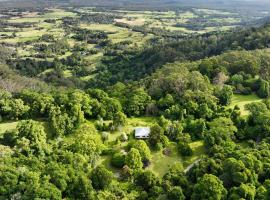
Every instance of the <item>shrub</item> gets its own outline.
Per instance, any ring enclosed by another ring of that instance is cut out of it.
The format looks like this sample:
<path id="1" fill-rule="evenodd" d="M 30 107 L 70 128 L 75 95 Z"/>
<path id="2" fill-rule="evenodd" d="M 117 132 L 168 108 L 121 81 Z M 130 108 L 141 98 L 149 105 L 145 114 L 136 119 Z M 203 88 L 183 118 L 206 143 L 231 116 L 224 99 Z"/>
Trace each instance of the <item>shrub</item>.
<path id="1" fill-rule="evenodd" d="M 125 155 L 122 155 L 124 154 L 117 152 L 119 153 L 115 153 L 112 158 L 111 160 L 111 164 L 115 167 L 118 168 L 122 168 L 124 166 L 125 162 Z"/>

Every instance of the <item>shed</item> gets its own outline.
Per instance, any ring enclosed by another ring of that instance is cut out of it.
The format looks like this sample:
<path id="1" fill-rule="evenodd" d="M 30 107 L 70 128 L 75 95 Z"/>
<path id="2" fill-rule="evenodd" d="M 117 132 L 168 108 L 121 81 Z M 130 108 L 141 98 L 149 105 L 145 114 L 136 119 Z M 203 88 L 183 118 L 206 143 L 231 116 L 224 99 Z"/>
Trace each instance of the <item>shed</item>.
<path id="1" fill-rule="evenodd" d="M 150 128 L 148 127 L 138 127 L 136 128 L 135 129 L 135 138 L 138 139 L 142 139 L 149 138 L 150 132 Z"/>

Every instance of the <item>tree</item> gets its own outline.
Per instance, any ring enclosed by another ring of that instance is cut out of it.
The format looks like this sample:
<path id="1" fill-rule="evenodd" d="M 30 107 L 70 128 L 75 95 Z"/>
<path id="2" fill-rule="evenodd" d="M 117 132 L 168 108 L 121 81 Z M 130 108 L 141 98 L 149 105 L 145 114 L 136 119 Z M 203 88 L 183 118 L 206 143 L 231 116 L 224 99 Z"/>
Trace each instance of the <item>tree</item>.
<path id="1" fill-rule="evenodd" d="M 270 197 L 270 181 L 268 178 L 264 183 L 264 187 L 266 191 L 264 193 L 264 199 L 269 199 Z"/>
<path id="2" fill-rule="evenodd" d="M 112 158 L 111 162 L 114 167 L 121 168 L 124 166 L 125 162 L 125 155 L 121 153 L 115 153 Z"/>
<path id="3" fill-rule="evenodd" d="M 15 193 L 18 185 L 19 177 L 19 173 L 17 169 L 13 166 L 7 165 L 0 165 L 0 186 L 0 192 L 3 197 L 4 198 L 8 199 L 9 195 Z"/>
<path id="4" fill-rule="evenodd" d="M 74 199 L 79 199 L 92 200 L 94 197 L 94 191 L 91 182 L 87 176 L 83 173 L 79 172 L 74 178 L 71 183 L 68 189 L 68 196 Z"/>
<path id="5" fill-rule="evenodd" d="M 151 158 L 151 152 L 148 146 L 145 141 L 141 140 L 137 141 L 131 146 L 134 148 L 138 150 L 139 151 L 142 158 L 142 160 L 144 163 L 148 162 Z"/>
<path id="6" fill-rule="evenodd" d="M 260 79 L 259 82 L 259 90 L 257 91 L 257 95 L 262 98 L 266 98 L 269 97 L 270 91 L 270 89 L 269 82 L 262 79 Z"/>
<path id="7" fill-rule="evenodd" d="M 30 109 L 31 108 L 27 105 L 25 105 L 23 100 L 22 99 L 18 99 L 12 98 L 12 96 L 10 93 L 6 92 L 2 92 L 0 95 L 0 114 L 3 116 L 8 118 L 9 119 L 17 119 L 22 117 L 27 114 Z"/>
<path id="8" fill-rule="evenodd" d="M 70 145 L 70 151 L 71 149 L 73 153 L 74 152 L 84 155 L 87 159 L 88 157 L 88 162 L 93 166 L 95 165 L 103 148 L 102 141 L 99 134 L 97 132 L 95 128 L 87 124 L 83 124 L 80 128 L 75 131 L 71 138 L 73 138 L 72 142 Z"/>
<path id="9" fill-rule="evenodd" d="M 191 156 L 193 152 L 192 148 L 190 146 L 187 142 L 183 141 L 180 141 L 178 144 L 178 150 L 182 156 Z"/>
<path id="10" fill-rule="evenodd" d="M 108 171 L 103 165 L 99 165 L 94 169 L 93 170 L 91 174 L 91 180 L 94 188 L 98 190 L 102 190 L 109 186 L 113 179 L 113 175 L 112 172 Z"/>
<path id="11" fill-rule="evenodd" d="M 227 81 L 229 77 L 223 72 L 220 72 L 214 77 L 213 82 L 215 84 L 220 86 L 224 86 L 222 85 Z"/>
<path id="12" fill-rule="evenodd" d="M 105 118 L 108 119 L 113 119 L 114 115 L 119 112 L 122 111 L 122 107 L 120 103 L 117 99 L 111 98 L 105 98 L 102 102 L 102 106 L 106 112 Z M 121 117 L 123 117 L 122 115 Z"/>
<path id="13" fill-rule="evenodd" d="M 125 162 L 128 167 L 132 169 L 137 169 L 137 170 L 142 168 L 143 167 L 142 158 L 139 151 L 137 149 L 133 148 L 131 148 L 131 149 L 127 155 L 126 157 L 126 161 Z"/>
<path id="14" fill-rule="evenodd" d="M 27 173 L 21 173 L 21 181 L 19 185 L 18 186 L 17 191 L 20 192 L 21 196 L 20 198 L 23 199 L 49 199 L 58 200 L 62 199 L 62 195 L 60 190 L 53 184 L 49 182 L 49 177 L 47 176 L 43 176 L 45 177 L 40 176 L 40 173 L 31 171 L 27 171 Z"/>
<path id="15" fill-rule="evenodd" d="M 181 187 L 177 186 L 174 187 L 167 192 L 167 195 L 168 199 L 173 200 L 185 200 L 185 197 L 182 191 Z"/>
<path id="16" fill-rule="evenodd" d="M 21 117 L 27 113 L 30 109 L 30 107 L 26 105 L 24 105 L 24 102 L 20 99 L 13 99 L 15 100 L 11 101 L 11 111 L 10 115 L 12 119 L 19 119 L 17 118 Z"/>
<path id="17" fill-rule="evenodd" d="M 227 192 L 225 188 L 223 186 L 222 181 L 221 181 L 215 176 L 210 174 L 206 174 L 197 182 L 199 183 L 195 184 L 193 193 L 191 199 L 196 200 L 221 200 L 226 198 Z"/>
<path id="18" fill-rule="evenodd" d="M 163 98 L 161 98 L 158 102 L 158 107 L 164 110 L 165 109 L 169 108 L 170 107 L 174 104 L 174 99 L 172 95 L 168 94 Z"/>
<path id="19" fill-rule="evenodd" d="M 47 139 L 46 134 L 44 130 L 44 127 L 39 123 L 32 120 L 28 120 L 26 121 L 22 121 L 17 125 L 18 137 L 17 135 L 16 145 L 18 150 L 23 152 L 26 153 L 32 153 L 38 155 L 43 155 L 49 151 L 49 148 L 46 141 Z"/>
<path id="20" fill-rule="evenodd" d="M 114 127 L 118 128 L 118 127 L 126 125 L 127 121 L 127 118 L 125 114 L 119 111 L 119 112 L 116 113 L 113 117 L 113 123 Z"/>
<path id="21" fill-rule="evenodd" d="M 229 141 L 233 139 L 234 134 L 237 130 L 237 129 L 234 125 L 231 119 L 222 117 L 214 119 L 211 123 L 210 121 L 209 125 L 210 129 L 209 130 L 205 132 L 204 141 L 205 145 L 209 148 L 216 144 L 216 145 L 220 145 L 224 143 L 225 141 Z"/>
<path id="22" fill-rule="evenodd" d="M 223 173 L 220 177 L 222 181 L 223 179 L 224 184 L 229 187 L 232 186 L 238 186 L 243 183 L 251 182 L 255 182 L 256 181 L 255 177 L 251 177 L 253 176 L 250 170 L 246 168 L 244 164 L 241 160 L 237 160 L 234 158 L 229 158 L 225 160 L 223 164 Z"/>
<path id="23" fill-rule="evenodd" d="M 59 163 L 53 162 L 51 162 L 46 165 L 46 174 L 50 175 L 50 182 L 52 182 L 57 188 L 63 192 L 64 191 L 67 189 L 68 183 L 70 181 L 70 177 L 68 175 L 67 170 L 64 165 L 62 165 Z"/>
<path id="24" fill-rule="evenodd" d="M 148 191 L 159 183 L 159 181 L 155 174 L 152 172 L 148 170 L 146 171 L 141 171 L 137 172 L 137 174 L 135 176 L 135 184 L 143 188 L 143 190 Z"/>
<path id="25" fill-rule="evenodd" d="M 163 135 L 164 137 L 164 130 L 160 126 L 156 124 L 157 125 L 152 126 L 151 129 L 149 137 L 149 143 L 153 146 L 155 147 L 158 143 L 161 143 L 162 137 Z"/>
<path id="26" fill-rule="evenodd" d="M 60 108 L 61 107 L 55 106 L 57 107 L 52 107 L 49 114 L 49 119 L 51 123 L 50 124 L 56 137 L 62 136 L 71 132 L 73 128 L 73 126 L 72 122 L 67 113 L 63 113 Z"/>
<path id="27" fill-rule="evenodd" d="M 243 184 L 243 183 L 239 186 L 241 187 L 233 187 L 230 192 L 231 193 L 229 197 L 229 200 L 238 200 L 240 199 L 253 200 L 255 199 L 256 189 L 254 185 L 250 184 Z"/>
<path id="28" fill-rule="evenodd" d="M 220 104 L 225 106 L 230 104 L 232 100 L 233 95 L 233 91 L 231 86 L 227 85 L 225 85 L 221 88 L 218 88 L 216 92 L 216 95 L 219 100 Z"/>
<path id="29" fill-rule="evenodd" d="M 127 95 L 126 100 L 124 104 L 124 109 L 126 114 L 130 116 L 139 116 L 145 113 L 146 107 L 148 103 L 150 103 L 151 98 L 143 88 L 131 88 L 130 91 L 127 91 Z"/>

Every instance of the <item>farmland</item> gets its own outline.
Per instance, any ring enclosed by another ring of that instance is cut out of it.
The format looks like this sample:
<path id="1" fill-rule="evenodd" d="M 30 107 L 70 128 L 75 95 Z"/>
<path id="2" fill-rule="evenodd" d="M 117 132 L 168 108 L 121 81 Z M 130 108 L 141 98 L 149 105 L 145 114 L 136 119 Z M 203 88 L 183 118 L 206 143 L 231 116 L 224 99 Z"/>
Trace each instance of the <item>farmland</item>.
<path id="1" fill-rule="evenodd" d="M 8 0 L 6 6 L 0 8 L 0 199 L 103 200 L 187 200 L 234 200 L 238 199 L 257 200 L 269 199 L 270 188 L 270 35 L 269 12 L 264 9 L 228 8 L 228 0 L 222 9 L 217 9 L 213 6 L 173 7 L 183 0 L 171 1 L 156 0 L 142 1 L 119 0 L 115 1 L 90 1 L 97 6 L 86 7 L 87 1 L 42 1 L 23 0 L 11 9 L 13 0 Z M 35 6 L 39 1 L 41 5 Z"/>

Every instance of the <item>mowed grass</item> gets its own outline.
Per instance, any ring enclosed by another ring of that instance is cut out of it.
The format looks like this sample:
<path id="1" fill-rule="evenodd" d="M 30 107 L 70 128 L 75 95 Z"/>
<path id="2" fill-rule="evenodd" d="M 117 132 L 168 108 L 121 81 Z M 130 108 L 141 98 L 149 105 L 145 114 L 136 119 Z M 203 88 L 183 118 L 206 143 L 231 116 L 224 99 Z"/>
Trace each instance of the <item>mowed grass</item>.
<path id="1" fill-rule="evenodd" d="M 0 123 L 0 137 L 7 131 L 11 131 L 16 129 L 17 126 L 20 121 L 20 120 L 18 121 L 8 121 Z M 47 136 L 50 137 L 51 137 L 52 132 L 50 127 L 49 123 L 42 120 L 38 120 L 40 119 L 36 120 L 33 120 L 41 124 L 44 128 L 45 133 L 47 133 Z"/>
<path id="2" fill-rule="evenodd" d="M 183 160 L 179 154 L 178 155 L 177 147 L 175 143 L 171 143 L 168 148 L 169 148 L 171 152 L 170 155 L 164 155 L 162 151 L 154 152 L 152 154 L 151 164 L 148 169 L 152 170 L 154 173 L 160 177 L 161 177 L 169 170 L 170 166 L 177 163 L 182 164 L 183 164 Z"/>
<path id="3" fill-rule="evenodd" d="M 193 156 L 185 157 L 181 156 L 178 152 L 177 145 L 175 142 L 171 142 L 167 148 L 170 153 L 164 156 L 163 150 L 156 151 L 152 150 L 151 153 L 151 163 L 147 169 L 152 170 L 157 176 L 162 177 L 169 169 L 173 165 L 177 163 L 182 164 L 184 169 L 199 159 L 205 152 L 204 146 L 202 141 L 196 141 L 189 144 L 193 151 Z M 116 142 L 120 135 L 124 132 L 129 136 L 129 140 L 136 140 L 133 136 L 133 132 L 135 127 L 150 127 L 157 122 L 157 118 L 151 117 L 138 117 L 133 118 L 128 118 L 127 124 L 119 130 L 115 131 L 109 133 L 108 141 L 104 143 L 108 145 L 108 147 L 120 150 L 124 150 L 128 142 L 124 142 L 116 143 Z M 114 168 L 111 164 L 111 155 L 103 155 L 98 161 L 97 165 L 103 164 L 116 175 L 121 170 Z M 96 124 L 94 120 L 86 122 L 92 125 Z M 109 123 L 112 121 L 105 121 L 105 123 Z"/>
<path id="4" fill-rule="evenodd" d="M 76 13 L 70 12 L 60 9 L 51 9 L 50 12 L 46 13 L 43 15 L 34 15 L 31 17 L 29 17 L 29 15 L 25 17 L 14 17 L 9 20 L 8 21 L 8 22 L 15 23 L 28 23 L 26 22 L 35 23 L 42 22 L 47 19 L 58 19 L 66 17 L 75 17 L 76 15 Z"/>
<path id="5" fill-rule="evenodd" d="M 202 141 L 198 141 L 190 143 L 190 147 L 191 147 L 193 151 L 193 155 L 188 157 L 182 157 L 178 152 L 177 146 L 175 143 L 171 143 L 168 148 L 170 149 L 171 153 L 168 155 L 164 155 L 162 151 L 154 152 L 152 154 L 151 164 L 149 168 L 150 169 L 156 174 L 160 177 L 164 176 L 164 174 L 168 171 L 171 166 L 178 163 L 178 164 L 182 164 L 182 165 L 184 169 L 197 160 L 203 155 L 204 155 L 205 151 Z"/>
<path id="6" fill-rule="evenodd" d="M 258 97 L 258 96 L 254 94 L 248 95 L 237 95 L 237 94 L 233 96 L 232 102 L 230 106 L 228 107 L 233 109 L 236 105 L 239 106 L 241 113 L 241 115 L 245 116 L 249 114 L 249 111 L 245 109 L 245 105 L 255 102 L 261 102 L 262 100 L 262 99 Z"/>
<path id="7" fill-rule="evenodd" d="M 18 121 L 13 122 L 13 121 L 9 122 L 0 123 L 0 136 L 7 131 L 12 130 L 14 130 L 16 127 L 18 123 Z"/>

